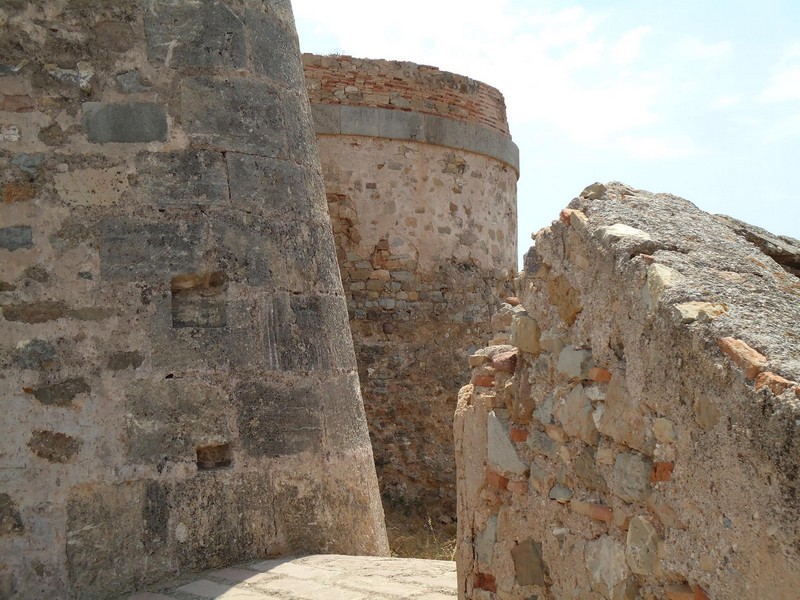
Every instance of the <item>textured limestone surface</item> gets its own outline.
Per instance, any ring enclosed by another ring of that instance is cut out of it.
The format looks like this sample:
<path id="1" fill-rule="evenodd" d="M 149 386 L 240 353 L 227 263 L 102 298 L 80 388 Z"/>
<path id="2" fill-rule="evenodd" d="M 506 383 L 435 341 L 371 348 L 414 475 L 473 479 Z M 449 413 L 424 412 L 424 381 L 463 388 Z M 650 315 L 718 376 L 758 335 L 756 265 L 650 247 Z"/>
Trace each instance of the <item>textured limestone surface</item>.
<path id="1" fill-rule="evenodd" d="M 468 381 L 467 355 L 492 338 L 492 318 L 512 289 L 511 279 L 516 259 L 516 167 L 498 157 L 503 153 L 483 154 L 478 140 L 498 139 L 506 149 L 516 149 L 507 132 L 504 101 L 499 91 L 464 77 L 409 63 L 304 55 L 305 74 L 312 106 L 340 272 L 343 281 L 369 427 L 384 506 L 391 515 L 408 514 L 448 525 L 455 519 L 455 468 L 451 422 L 456 400 L 454 386 Z M 502 122 L 498 130 L 483 121 Z"/>
<path id="2" fill-rule="evenodd" d="M 761 242 L 751 243 L 741 230 L 670 194 L 653 194 L 614 183 L 591 185 L 548 227 L 538 232 L 517 285 L 523 311 L 515 316 L 510 332 L 516 358 L 514 373 L 493 379 L 479 378 L 483 364 L 477 357 L 507 350 L 490 348 L 470 358 L 474 382 L 461 390 L 455 421 L 459 514 L 457 559 L 460 596 L 471 599 L 539 599 L 622 600 L 648 599 L 781 600 L 795 597 L 800 581 L 800 517 L 797 500 L 800 445 L 796 432 L 800 417 L 800 280 L 764 253 Z M 500 434 L 504 451 L 502 464 L 492 458 Z M 521 472 L 508 448 L 526 468 Z"/>
<path id="3" fill-rule="evenodd" d="M 148 591 L 129 596 L 127 600 L 178 600 L 220 598 L 242 600 L 453 600 L 457 597 L 456 590 L 455 562 L 449 561 L 334 555 L 329 554 L 275 559 L 220 569 L 154 586 Z"/>
<path id="4" fill-rule="evenodd" d="M 331 230 L 292 14 L 288 1 L 143 1 L 60 0 L 2 3 L 0 47 L 0 363 L 3 404 L 0 431 L 0 598 L 108 598 L 168 576 L 260 557 L 303 552 L 388 553 L 382 511 Z"/>

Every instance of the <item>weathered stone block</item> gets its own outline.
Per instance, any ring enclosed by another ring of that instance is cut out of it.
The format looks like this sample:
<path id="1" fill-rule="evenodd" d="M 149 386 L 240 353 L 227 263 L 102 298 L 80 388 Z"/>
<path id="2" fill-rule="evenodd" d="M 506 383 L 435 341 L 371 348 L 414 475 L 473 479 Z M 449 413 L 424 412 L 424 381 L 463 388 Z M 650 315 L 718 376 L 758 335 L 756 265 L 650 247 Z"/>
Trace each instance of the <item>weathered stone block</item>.
<path id="1" fill-rule="evenodd" d="M 326 370 L 355 369 L 355 357 L 346 339 L 350 336 L 345 303 L 342 297 L 322 295 L 316 296 L 278 294 L 262 308 L 264 355 L 271 369 L 279 370 Z"/>
<path id="2" fill-rule="evenodd" d="M 83 110 L 83 125 L 89 141 L 97 143 L 117 142 L 124 143 L 139 143 L 157 141 L 163 142 L 167 140 L 168 128 L 165 108 L 160 104 L 142 102 L 134 103 L 115 104 L 99 102 L 84 102 L 82 106 Z"/>
<path id="3" fill-rule="evenodd" d="M 498 418 L 493 410 L 487 416 L 487 440 L 488 462 L 492 468 L 504 474 L 524 475 L 528 469 L 527 465 L 520 460 L 510 439 L 506 424 Z"/>
<path id="4" fill-rule="evenodd" d="M 608 490 L 608 487 L 604 477 L 597 466 L 595 458 L 595 452 L 590 448 L 584 448 L 573 461 L 573 470 L 580 481 L 587 489 L 605 494 Z"/>
<path id="5" fill-rule="evenodd" d="M 173 278 L 171 282 L 171 310 L 173 327 L 219 328 L 227 326 L 227 277 L 223 272 L 216 272 L 197 274 L 182 274 Z"/>
<path id="6" fill-rule="evenodd" d="M 3 317 L 8 321 L 16 321 L 30 324 L 41 323 L 65 317 L 68 313 L 68 309 L 63 302 L 55 301 L 39 301 L 22 304 L 11 304 L 2 306 Z"/>
<path id="7" fill-rule="evenodd" d="M 243 281 L 253 286 L 286 289 L 295 292 L 305 292 L 316 290 L 337 293 L 342 287 L 332 237 L 326 223 L 318 221 L 312 223 L 279 221 L 239 214 L 231 216 L 221 216 L 210 225 L 218 242 L 219 266 L 234 280 Z"/>
<path id="8" fill-rule="evenodd" d="M 577 384 L 570 392 L 565 400 L 554 409 L 554 414 L 560 421 L 564 429 L 569 435 L 578 437 L 588 444 L 595 445 L 599 440 L 599 435 L 593 419 L 594 410 L 582 384 Z"/>
<path id="9" fill-rule="evenodd" d="M 163 505 L 159 508 L 159 501 L 164 495 L 152 490 L 147 496 L 148 482 L 138 481 L 111 485 L 93 484 L 71 489 L 67 503 L 66 548 L 69 582 L 72 594 L 85 597 L 114 597 L 122 590 L 133 590 L 143 582 L 166 576 L 170 567 L 162 541 L 163 529 Z M 104 548 L 103 552 L 97 552 L 97 548 Z"/>
<path id="10" fill-rule="evenodd" d="M 24 525 L 18 507 L 7 493 L 0 493 L 0 535 L 18 534 L 24 532 Z"/>
<path id="11" fill-rule="evenodd" d="M 327 393 L 320 383 L 306 380 L 290 386 L 263 382 L 248 382 L 239 386 L 233 394 L 233 400 L 237 408 L 238 428 L 243 449 L 253 457 L 273 457 L 320 451 L 322 439 L 322 425 L 321 421 L 323 398 Z"/>
<path id="12" fill-rule="evenodd" d="M 641 455 L 637 453 L 622 453 L 617 455 L 613 470 L 613 477 L 611 487 L 612 492 L 625 502 L 644 502 L 651 489 L 650 482 L 650 476 L 652 469 L 652 463 Z"/>
<path id="13" fill-rule="evenodd" d="M 224 161 L 220 153 L 198 150 L 177 151 L 179 152 L 160 153 L 142 152 L 137 155 L 136 160 L 138 176 L 138 188 L 147 199 L 159 205 L 204 205 L 225 202 L 228 197 L 228 184 Z"/>
<path id="14" fill-rule="evenodd" d="M 36 369 L 48 366 L 56 360 L 57 354 L 55 347 L 50 342 L 39 339 L 22 342 L 13 352 L 13 359 L 16 366 L 23 369 Z"/>
<path id="15" fill-rule="evenodd" d="M 511 551 L 515 569 L 516 583 L 521 586 L 535 585 L 544 587 L 547 583 L 547 567 L 544 561 L 542 550 L 542 544 L 532 539 L 528 539 L 514 546 Z"/>
<path id="16" fill-rule="evenodd" d="M 571 347 L 564 347 L 559 354 L 556 366 L 556 370 L 570 378 L 583 380 L 588 378 L 588 371 L 595 365 L 591 350 Z"/>
<path id="17" fill-rule="evenodd" d="M 322 404 L 325 427 L 325 450 L 330 451 L 346 452 L 365 447 L 369 438 L 369 433 L 363 405 L 358 375 L 353 373 L 326 380 L 324 385 L 327 391 L 327 398 Z"/>
<path id="18" fill-rule="evenodd" d="M 230 470 L 213 470 L 203 472 L 194 477 L 175 484 L 169 492 L 170 514 L 170 524 L 174 524 L 169 537 L 176 542 L 177 560 L 182 569 L 198 569 L 224 565 L 269 554 L 269 549 L 275 547 L 277 541 L 275 499 L 273 487 L 273 476 L 268 469 L 250 473 L 240 473 Z"/>
<path id="19" fill-rule="evenodd" d="M 231 437 L 225 421 L 218 417 L 231 407 L 226 394 L 219 389 L 203 383 L 178 379 L 171 380 L 139 381 L 133 383 L 126 392 L 125 446 L 128 459 L 134 463 L 153 464 L 162 464 L 167 461 L 194 462 L 196 458 L 196 448 Z"/>
<path id="20" fill-rule="evenodd" d="M 183 125 L 192 140 L 219 150 L 230 150 L 271 157 L 284 156 L 286 151 L 286 127 L 282 102 L 276 89 L 263 82 L 244 79 L 216 79 L 208 77 L 191 77 L 183 80 L 181 86 L 181 111 Z"/>
<path id="21" fill-rule="evenodd" d="M 497 515 L 490 516 L 484 529 L 475 536 L 475 552 L 479 562 L 487 566 L 491 565 L 494 553 L 494 545 L 496 541 L 497 529 L 497 523 L 498 519 Z"/>
<path id="22" fill-rule="evenodd" d="M 249 9 L 244 13 L 250 39 L 254 71 L 288 87 L 296 89 L 305 84 L 305 80 L 301 63 L 299 59 L 299 46 L 296 34 L 286 28 L 271 14 L 259 10 Z"/>
<path id="23" fill-rule="evenodd" d="M 511 328 L 511 344 L 523 351 L 535 355 L 540 354 L 540 330 L 535 320 L 528 316 L 523 314 L 518 314 L 513 317 Z"/>
<path id="24" fill-rule="evenodd" d="M 586 543 L 586 566 L 591 578 L 591 586 L 593 590 L 599 593 L 608 600 L 634 600 L 636 596 L 636 586 L 630 575 L 626 562 L 624 550 L 621 544 L 608 535 L 604 535 L 597 539 Z"/>
<path id="25" fill-rule="evenodd" d="M 626 547 L 626 560 L 632 572 L 641 575 L 651 575 L 655 572 L 658 562 L 658 545 L 660 538 L 654 526 L 645 517 L 637 516 L 631 520 L 628 529 Z"/>
<path id="26" fill-rule="evenodd" d="M 307 221 L 313 213 L 327 218 L 327 211 L 322 190 L 315 186 L 313 179 L 307 169 L 293 162 L 271 158 L 242 154 L 228 153 L 226 157 L 229 169 L 231 200 L 234 206 L 250 210 L 257 210 L 278 215 L 284 220 L 292 216 Z"/>
<path id="27" fill-rule="evenodd" d="M 0 228 L 0 248 L 12 251 L 31 248 L 33 247 L 33 241 L 32 230 L 30 226 L 12 226 Z"/>
<path id="28" fill-rule="evenodd" d="M 235 69 L 245 67 L 247 59 L 244 29 L 241 19 L 223 3 L 209 1 L 185 3 L 177 3 L 167 0 L 153 0 L 145 12 L 145 32 L 147 43 L 148 59 L 154 62 L 161 62 L 171 67 L 191 67 L 210 66 Z"/>
<path id="29" fill-rule="evenodd" d="M 120 351 L 112 354 L 109 358 L 107 364 L 107 368 L 113 371 L 123 370 L 129 368 L 137 369 L 144 362 L 144 357 L 139 351 Z"/>
<path id="30" fill-rule="evenodd" d="M 67 406 L 71 405 L 72 401 L 78 394 L 91 392 L 91 388 L 83 377 L 69 379 L 56 384 L 40 387 L 33 391 L 34 397 L 44 405 Z"/>
<path id="31" fill-rule="evenodd" d="M 34 454 L 50 462 L 67 463 L 79 452 L 82 445 L 82 441 L 64 433 L 45 430 L 34 430 L 28 443 L 28 446 Z"/>
<path id="32" fill-rule="evenodd" d="M 184 225 L 165 223 L 154 223 L 121 217 L 105 219 L 100 224 L 100 263 L 101 275 L 106 278 L 134 280 L 151 277 L 167 278 L 176 273 L 196 271 L 203 251 L 203 226 L 199 223 L 188 223 Z"/>

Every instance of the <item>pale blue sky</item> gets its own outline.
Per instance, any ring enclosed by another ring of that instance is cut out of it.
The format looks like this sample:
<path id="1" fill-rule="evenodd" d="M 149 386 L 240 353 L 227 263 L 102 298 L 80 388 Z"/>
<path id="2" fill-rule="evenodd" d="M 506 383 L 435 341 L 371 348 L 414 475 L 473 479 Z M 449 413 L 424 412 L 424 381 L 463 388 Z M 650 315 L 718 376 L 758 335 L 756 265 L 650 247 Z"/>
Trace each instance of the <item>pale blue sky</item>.
<path id="1" fill-rule="evenodd" d="M 591 182 L 618 180 L 638 188 L 682 196 L 709 212 L 728 214 L 778 233 L 800 238 L 800 2 L 796 0 L 593 1 L 585 2 L 498 0 L 407 0 L 397 3 L 357 0 L 293 0 L 302 51 L 324 54 L 335 52 L 360 57 L 403 60 L 432 65 L 494 85 L 505 95 L 512 136 L 521 152 L 521 174 L 518 191 L 520 255 L 530 246 L 530 234 L 549 224 L 572 198 Z"/>

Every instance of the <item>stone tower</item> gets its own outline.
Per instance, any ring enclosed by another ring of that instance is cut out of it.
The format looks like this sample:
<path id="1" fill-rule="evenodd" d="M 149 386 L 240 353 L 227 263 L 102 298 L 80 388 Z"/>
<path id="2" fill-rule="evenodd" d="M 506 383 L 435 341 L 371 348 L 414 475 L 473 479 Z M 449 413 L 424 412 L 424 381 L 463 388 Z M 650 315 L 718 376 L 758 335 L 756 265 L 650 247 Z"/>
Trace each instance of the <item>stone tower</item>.
<path id="1" fill-rule="evenodd" d="M 302 56 L 342 278 L 344 284 L 373 448 L 385 505 L 390 509 L 445 519 L 455 515 L 455 466 L 452 441 L 452 417 L 455 407 L 455 389 L 470 377 L 465 362 L 469 347 L 489 340 L 491 316 L 510 290 L 509 277 L 516 265 L 516 183 L 518 176 L 518 151 L 509 134 L 503 97 L 498 90 L 469 78 L 406 62 L 355 59 L 347 56 Z"/>
<path id="2" fill-rule="evenodd" d="M 3 425 L 0 440 L 0 597 L 110 597 L 167 575 L 260 556 L 309 551 L 372 554 L 387 553 L 382 513 L 348 325 L 346 303 L 338 273 L 294 25 L 288 0 L 199 2 L 67 0 L 3 4 L 0 58 L 0 156 L 3 202 L 0 206 L 0 352 Z"/>

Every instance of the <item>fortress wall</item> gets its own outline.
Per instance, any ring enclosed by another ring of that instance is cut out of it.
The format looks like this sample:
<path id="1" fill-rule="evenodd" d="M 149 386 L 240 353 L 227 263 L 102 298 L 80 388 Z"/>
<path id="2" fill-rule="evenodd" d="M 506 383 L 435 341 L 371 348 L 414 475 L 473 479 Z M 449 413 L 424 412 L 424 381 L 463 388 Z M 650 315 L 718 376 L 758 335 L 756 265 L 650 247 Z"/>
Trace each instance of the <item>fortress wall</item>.
<path id="1" fill-rule="evenodd" d="M 445 522 L 455 516 L 455 470 L 452 441 L 453 384 L 468 379 L 464 363 L 470 345 L 490 340 L 490 320 L 501 299 L 512 292 L 510 281 L 516 260 L 516 211 L 517 149 L 507 134 L 477 123 L 482 120 L 502 118 L 502 131 L 507 130 L 501 95 L 494 89 L 461 77 L 410 64 L 304 55 L 304 60 L 341 276 L 344 283 L 364 398 L 382 494 L 387 508 L 416 515 L 439 517 Z M 398 103 L 383 102 L 382 107 L 365 106 L 372 96 L 331 98 L 341 105 L 318 104 L 332 99 L 320 94 L 320 80 L 326 89 L 344 76 L 355 77 L 363 90 L 382 85 L 389 97 L 434 97 L 446 87 L 454 105 L 471 105 L 473 96 L 498 98 L 489 109 L 473 107 L 469 123 L 425 113 L 422 105 L 401 109 Z"/>
<path id="2" fill-rule="evenodd" d="M 2 399 L 0 459 L 0 598 L 111 597 L 165 576 L 270 555 L 307 552 L 388 553 L 382 513 L 333 241 L 289 1 L 202 2 L 61 0 L 3 5 L 0 71 L 0 356 Z"/>
<path id="3" fill-rule="evenodd" d="M 797 499 L 800 446 L 796 432 L 800 417 L 800 355 L 795 325 L 800 321 L 800 280 L 740 236 L 763 241 L 774 236 L 709 215 L 675 196 L 637 191 L 621 184 L 594 185 L 573 201 L 556 222 L 537 233 L 517 287 L 521 302 L 511 326 L 511 346 L 491 346 L 470 356 L 472 383 L 461 389 L 455 421 L 458 474 L 458 576 L 461 597 L 478 600 L 543 598 L 605 600 L 778 600 L 795 597 L 800 581 L 800 524 Z"/>

